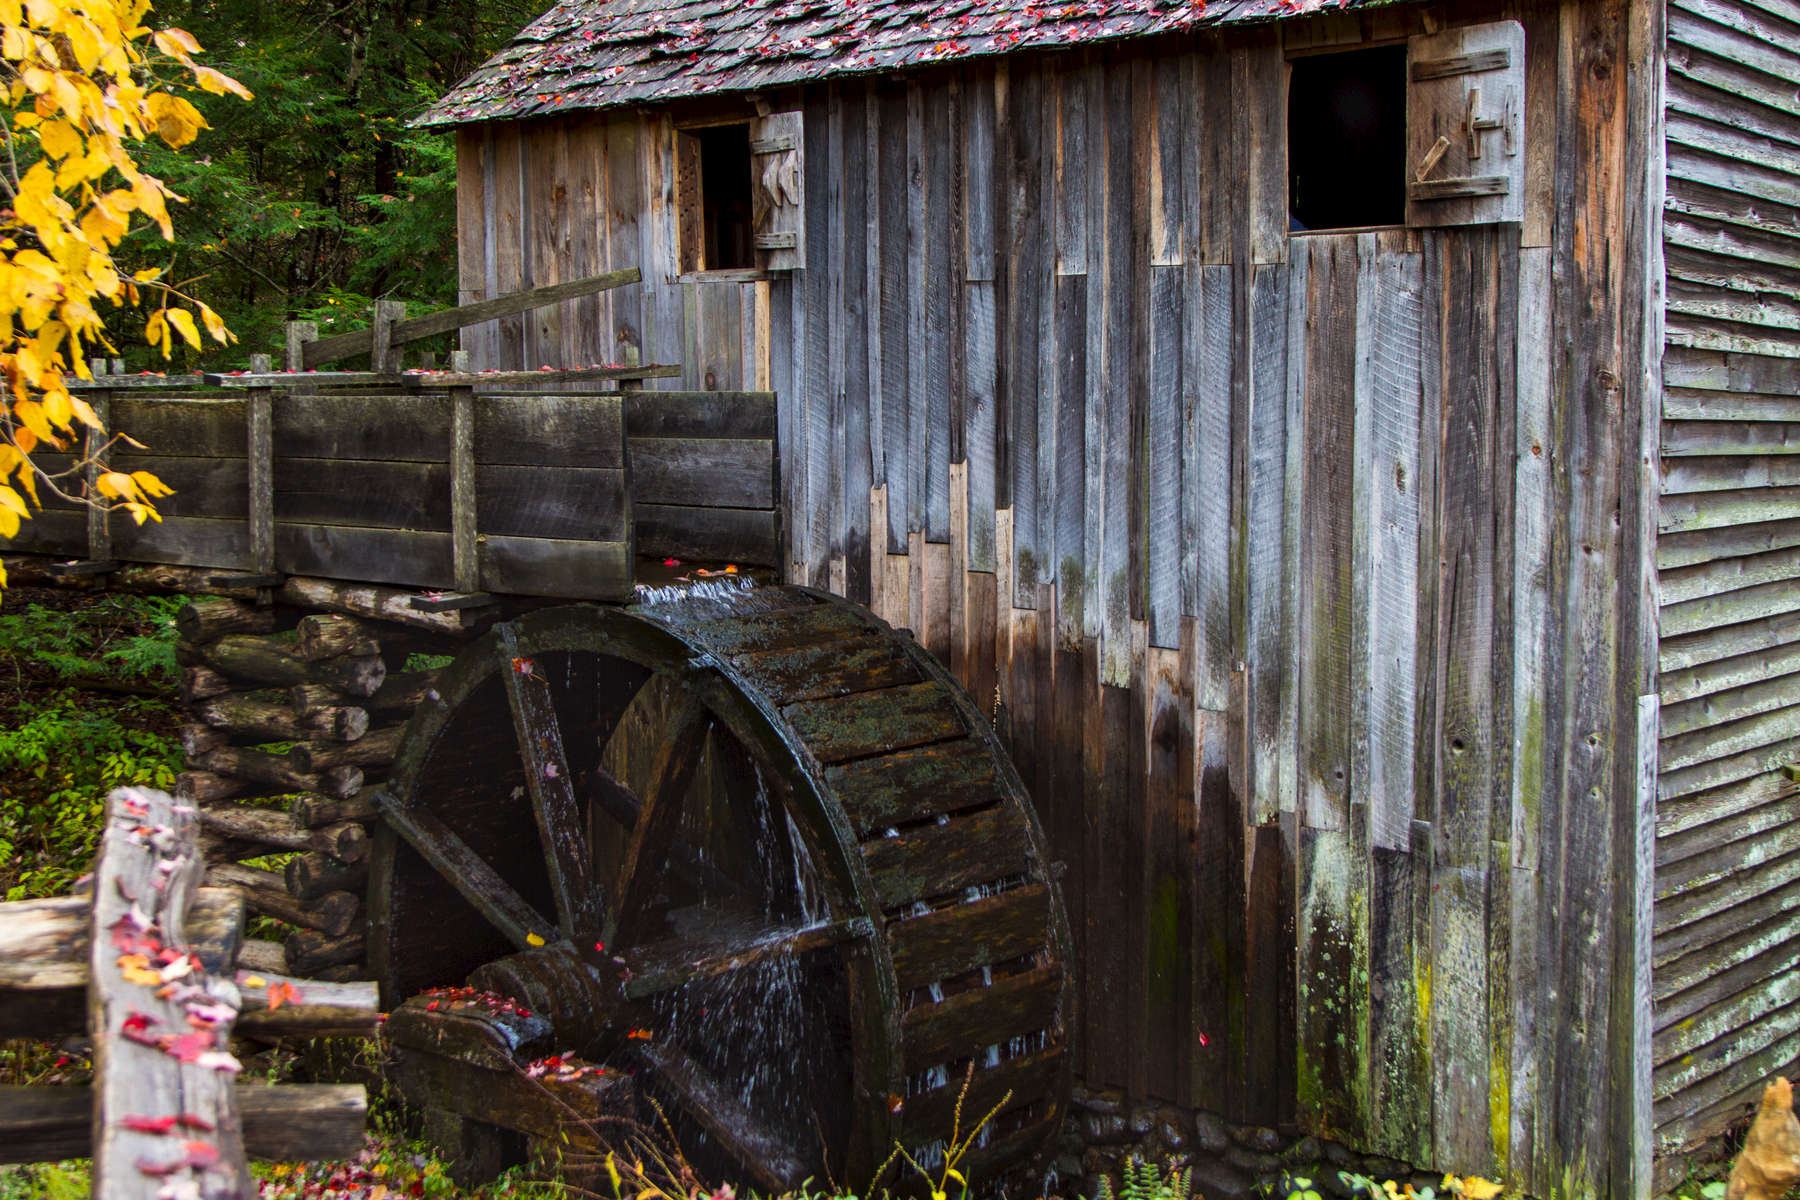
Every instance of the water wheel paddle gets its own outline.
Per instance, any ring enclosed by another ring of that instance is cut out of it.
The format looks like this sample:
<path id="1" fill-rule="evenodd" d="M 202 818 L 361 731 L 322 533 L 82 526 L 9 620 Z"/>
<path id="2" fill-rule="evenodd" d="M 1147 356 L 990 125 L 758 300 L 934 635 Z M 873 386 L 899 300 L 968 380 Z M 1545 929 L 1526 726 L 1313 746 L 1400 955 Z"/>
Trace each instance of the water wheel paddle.
<path id="1" fill-rule="evenodd" d="M 559 1044 L 593 1058 L 632 1062 L 642 1087 L 662 1100 L 695 1163 L 765 1190 L 788 1190 L 808 1176 L 861 1187 L 898 1141 L 928 1165 L 949 1137 L 965 1072 L 974 1064 L 961 1130 L 1011 1094 L 960 1169 L 983 1181 L 1038 1154 L 1058 1126 L 1066 1099 L 1071 992 L 1066 928 L 1029 798 L 984 718 L 938 662 L 862 607 L 804 588 L 729 588 L 622 608 L 578 606 L 538 611 L 493 630 L 458 657 L 411 720 L 385 793 L 371 873 L 371 964 L 389 1007 L 424 988 L 465 981 L 515 997 L 552 1021 Z"/>

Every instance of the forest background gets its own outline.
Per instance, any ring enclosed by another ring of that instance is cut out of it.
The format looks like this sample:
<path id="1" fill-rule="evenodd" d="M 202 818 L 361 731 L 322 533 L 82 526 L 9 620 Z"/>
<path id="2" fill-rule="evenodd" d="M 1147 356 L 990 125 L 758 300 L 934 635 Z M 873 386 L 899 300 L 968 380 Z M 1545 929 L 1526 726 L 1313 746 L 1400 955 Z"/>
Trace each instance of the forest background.
<path id="1" fill-rule="evenodd" d="M 134 235 L 118 256 L 130 268 L 159 266 L 189 294 L 203 295 L 240 339 L 237 346 L 190 349 L 177 339 L 172 363 L 155 353 L 129 321 L 115 321 L 112 336 L 130 371 L 240 367 L 252 351 L 280 354 L 284 321 L 317 320 L 322 334 L 365 327 L 372 299 L 401 300 L 415 313 L 456 302 L 454 135 L 408 128 L 408 122 L 503 44 L 544 7 L 532 0 L 157 0 L 155 22 L 188 30 L 204 48 L 203 62 L 239 80 L 256 95 L 252 104 L 230 96 L 190 95 L 211 128 L 179 152 L 151 139 L 139 147 L 140 164 L 187 201 L 172 207 L 176 238 L 165 242 L 153 229 Z"/>

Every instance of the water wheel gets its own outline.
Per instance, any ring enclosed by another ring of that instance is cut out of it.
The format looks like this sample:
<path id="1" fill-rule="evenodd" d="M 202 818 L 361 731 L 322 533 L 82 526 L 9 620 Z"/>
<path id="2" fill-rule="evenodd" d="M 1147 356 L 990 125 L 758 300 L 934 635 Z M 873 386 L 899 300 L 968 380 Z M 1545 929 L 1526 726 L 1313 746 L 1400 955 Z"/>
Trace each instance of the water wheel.
<path id="1" fill-rule="evenodd" d="M 730 587 L 621 608 L 578 606 L 538 611 L 495 629 L 462 653 L 412 719 L 382 803 L 386 826 L 371 858 L 371 961 L 389 1007 L 424 988 L 467 982 L 511 996 L 552 1020 L 559 1044 L 594 1060 L 632 1063 L 641 1089 L 659 1099 L 695 1165 L 767 1190 L 830 1177 L 860 1188 L 899 1143 L 927 1166 L 942 1156 L 967 1074 L 962 1130 L 1011 1093 L 960 1169 L 987 1181 L 1041 1152 L 1063 1115 L 1071 996 L 1066 928 L 1029 798 L 982 715 L 934 658 L 862 607 L 807 589 Z"/>

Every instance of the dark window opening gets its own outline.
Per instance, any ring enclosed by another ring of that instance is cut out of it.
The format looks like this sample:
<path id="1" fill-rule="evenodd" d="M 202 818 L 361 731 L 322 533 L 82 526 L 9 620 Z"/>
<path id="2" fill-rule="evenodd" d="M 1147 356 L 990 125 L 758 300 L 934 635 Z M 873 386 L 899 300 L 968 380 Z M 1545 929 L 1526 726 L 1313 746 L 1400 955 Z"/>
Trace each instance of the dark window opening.
<path id="1" fill-rule="evenodd" d="M 1290 181 L 1290 228 L 1296 231 L 1403 224 L 1405 218 L 1406 46 L 1300 57 L 1292 62 L 1288 106 L 1288 156 Z"/>
<path id="2" fill-rule="evenodd" d="M 749 125 L 739 124 L 700 129 L 693 133 L 700 146 L 702 262 L 706 270 L 749 268 L 754 266 L 751 164 Z"/>

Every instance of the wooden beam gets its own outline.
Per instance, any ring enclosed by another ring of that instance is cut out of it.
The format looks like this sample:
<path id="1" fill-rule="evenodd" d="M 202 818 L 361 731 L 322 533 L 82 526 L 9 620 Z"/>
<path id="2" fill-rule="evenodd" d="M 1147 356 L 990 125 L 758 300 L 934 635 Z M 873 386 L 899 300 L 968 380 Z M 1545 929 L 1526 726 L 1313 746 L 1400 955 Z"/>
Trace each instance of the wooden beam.
<path id="1" fill-rule="evenodd" d="M 89 507 L 87 511 L 88 559 L 95 561 L 109 560 L 112 556 L 109 512 L 96 487 L 98 475 L 107 468 L 100 458 L 109 441 L 111 391 L 94 390 L 86 398 L 100 424 L 100 428 L 89 428 L 85 434 L 85 455 L 88 461 L 84 471 Z M 103 359 L 94 359 L 95 365 L 103 365 Z"/>
<path id="2" fill-rule="evenodd" d="M 247 514 L 253 570 L 258 573 L 272 573 L 275 563 L 273 505 L 273 486 L 272 389 L 257 386 L 249 391 L 247 409 Z"/>
<path id="3" fill-rule="evenodd" d="M 452 572 L 455 589 L 466 594 L 482 590 L 478 541 L 474 435 L 475 423 L 474 393 L 472 387 L 460 386 L 451 389 L 452 413 L 452 443 L 450 461 L 451 519 L 452 527 Z"/>
<path id="4" fill-rule="evenodd" d="M 390 347 L 502 317 L 640 282 L 642 274 L 634 267 L 564 283 L 551 285 L 408 319 L 389 322 L 387 342 Z M 319 365 L 363 353 L 372 353 L 375 347 L 375 330 L 368 329 L 300 343 L 301 357 L 300 369 L 310 369 Z"/>
<path id="5" fill-rule="evenodd" d="M 179 379 L 173 383 L 161 378 L 134 386 L 231 387 L 241 388 L 274 387 L 292 388 L 398 386 L 417 391 L 436 391 L 459 385 L 489 388 L 509 386 L 628 381 L 679 377 L 682 369 L 676 365 L 648 364 L 632 366 L 598 367 L 550 371 L 468 372 L 464 371 L 420 372 L 386 375 L 370 371 L 352 371 L 252 374 L 210 374 Z M 113 387 L 132 386 L 127 381 L 108 377 Z"/>
<path id="6" fill-rule="evenodd" d="M 270 1161 L 333 1161 L 351 1156 L 361 1148 L 368 1100 L 363 1085 L 317 1084 L 271 1085 L 245 1082 L 236 1086 L 237 1106 L 242 1119 L 244 1148 L 248 1157 Z M 86 1086 L 0 1086 L 0 1165 L 90 1157 L 93 1142 L 89 1116 L 93 1105 L 92 1089 Z"/>
<path id="7" fill-rule="evenodd" d="M 119 944 L 119 934 L 137 940 L 160 934 L 159 945 L 186 950 L 185 921 L 203 866 L 197 844 L 195 817 L 161 792 L 122 788 L 110 795 L 97 863 L 89 936 L 89 1031 L 94 1044 L 94 1083 L 91 1109 L 93 1194 L 132 1200 L 153 1200 L 168 1184 L 206 1180 L 209 1194 L 234 1194 L 252 1186 L 244 1161 L 232 1071 L 236 1065 L 226 1052 L 235 1011 L 235 989 L 210 990 L 205 972 L 189 971 L 182 990 L 167 988 L 149 953 Z M 139 1121 L 185 1116 L 205 1121 L 173 1138 L 133 1126 Z M 182 998 L 196 988 L 206 1003 Z"/>

